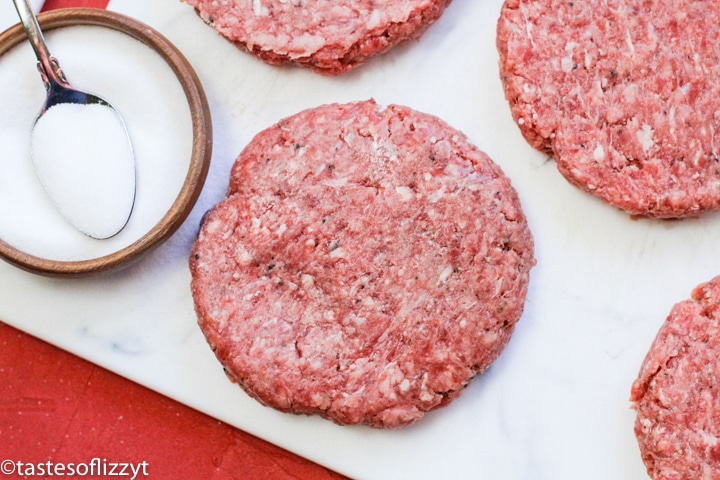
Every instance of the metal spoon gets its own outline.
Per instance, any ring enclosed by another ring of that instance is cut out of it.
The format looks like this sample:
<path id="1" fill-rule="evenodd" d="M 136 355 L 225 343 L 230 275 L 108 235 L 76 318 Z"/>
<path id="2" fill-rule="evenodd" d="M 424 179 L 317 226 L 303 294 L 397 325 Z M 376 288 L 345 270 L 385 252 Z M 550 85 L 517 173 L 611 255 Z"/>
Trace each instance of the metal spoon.
<path id="1" fill-rule="evenodd" d="M 46 191 L 55 205 L 66 220 L 87 236 L 98 239 L 110 238 L 120 232 L 128 222 L 135 202 L 136 184 L 134 156 L 130 139 L 126 126 L 117 110 L 106 100 L 96 95 L 76 89 L 70 85 L 61 69 L 58 61 L 50 53 L 45 41 L 38 21 L 27 0 L 13 0 L 16 9 L 38 61 L 38 68 L 47 91 L 47 97 L 33 125 L 33 132 L 41 119 L 51 108 L 61 105 L 73 104 L 78 105 L 98 105 L 112 110 L 128 144 L 128 165 L 122 167 L 127 172 L 128 186 L 123 191 L 132 198 L 120 199 L 125 202 L 115 211 L 106 213 L 114 216 L 110 223 L 105 219 L 104 226 L 99 229 L 92 227 L 92 218 L 78 219 L 83 214 L 81 205 L 58 204 L 57 189 L 48 188 L 49 184 L 57 179 L 44 178 L 35 155 L 33 159 L 36 171 Z"/>

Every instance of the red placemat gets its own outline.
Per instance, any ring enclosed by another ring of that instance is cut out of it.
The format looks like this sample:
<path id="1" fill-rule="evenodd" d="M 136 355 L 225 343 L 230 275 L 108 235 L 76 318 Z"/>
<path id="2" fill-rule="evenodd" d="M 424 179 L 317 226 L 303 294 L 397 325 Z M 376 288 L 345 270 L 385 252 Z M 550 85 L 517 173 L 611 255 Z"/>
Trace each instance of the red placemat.
<path id="1" fill-rule="evenodd" d="M 214 419 L 0 322 L 0 478 L 41 478 L 64 477 L 86 478 L 225 479 L 294 479 L 323 480 L 345 478 L 322 467 Z M 71 7 L 107 8 L 108 0 L 46 0 L 42 11 Z"/>
<path id="2" fill-rule="evenodd" d="M 57 9 L 59 8 L 80 7 L 100 8 L 105 9 L 110 0 L 46 0 L 43 5 L 42 11 Z"/>
<path id="3" fill-rule="evenodd" d="M 26 477 L 70 476 L 70 469 L 77 470 L 77 477 L 101 478 L 110 477 L 111 464 L 124 465 L 128 473 L 137 472 L 136 478 L 175 479 L 339 479 L 343 477 L 317 465 L 234 428 L 8 326 L 0 322 L 0 468 L 1 478 L 25 478 L 17 473 L 31 473 Z M 92 470 L 106 475 L 90 475 Z"/>

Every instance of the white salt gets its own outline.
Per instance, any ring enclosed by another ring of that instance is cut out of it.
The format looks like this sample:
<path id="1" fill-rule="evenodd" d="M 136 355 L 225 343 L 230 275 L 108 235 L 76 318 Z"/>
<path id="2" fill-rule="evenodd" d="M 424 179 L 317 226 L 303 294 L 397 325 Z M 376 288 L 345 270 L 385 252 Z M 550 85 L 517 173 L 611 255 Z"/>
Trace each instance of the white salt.
<path id="1" fill-rule="evenodd" d="M 38 119 L 32 134 L 32 154 L 34 165 L 45 190 L 64 218 L 82 233 L 97 239 L 104 239 L 114 236 L 125 226 L 132 211 L 135 194 L 135 171 L 132 148 L 124 125 L 114 110 L 106 105 L 96 104 L 84 105 L 67 103 L 53 106 Z"/>

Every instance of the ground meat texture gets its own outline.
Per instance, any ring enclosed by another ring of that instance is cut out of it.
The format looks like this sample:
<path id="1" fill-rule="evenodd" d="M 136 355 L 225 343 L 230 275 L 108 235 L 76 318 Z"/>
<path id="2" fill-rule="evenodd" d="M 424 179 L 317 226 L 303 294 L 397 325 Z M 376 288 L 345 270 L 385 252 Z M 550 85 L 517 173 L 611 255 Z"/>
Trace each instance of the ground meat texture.
<path id="1" fill-rule="evenodd" d="M 311 68 L 319 72 L 330 75 L 342 74 L 404 41 L 418 39 L 432 23 L 439 18 L 450 0 L 391 0 L 380 2 L 368 0 L 183 0 L 196 9 L 202 19 L 235 44 L 270 64 L 275 65 L 290 63 Z"/>
<path id="2" fill-rule="evenodd" d="M 429 411 L 445 405 L 460 394 L 471 378 L 487 369 L 503 350 L 523 310 L 533 258 L 533 241 L 514 189 L 499 167 L 458 132 L 435 117 L 395 105 L 383 109 L 371 101 L 340 105 L 328 105 L 299 113 L 258 134 L 240 155 L 233 168 L 229 196 L 207 214 L 191 255 L 192 291 L 200 326 L 229 376 L 262 403 L 287 412 L 321 415 L 340 424 L 361 424 L 391 428 L 413 423 Z"/>
<path id="3" fill-rule="evenodd" d="M 717 210 L 720 202 L 720 167 L 718 157 L 720 118 L 720 2 L 675 0 L 669 1 L 635 0 L 579 1 L 557 0 L 506 0 L 498 24 L 497 37 L 502 83 L 514 117 L 523 135 L 532 146 L 553 156 L 561 173 L 573 184 L 634 215 L 668 218 L 694 216 L 710 210 Z"/>
<path id="4" fill-rule="evenodd" d="M 675 305 L 652 345 L 643 363 L 638 377 L 632 387 L 631 398 L 637 411 L 635 430 L 643 460 L 651 477 L 655 480 L 691 480 L 720 478 L 720 365 L 717 360 L 720 356 L 720 276 L 693 290 L 692 298 Z"/>

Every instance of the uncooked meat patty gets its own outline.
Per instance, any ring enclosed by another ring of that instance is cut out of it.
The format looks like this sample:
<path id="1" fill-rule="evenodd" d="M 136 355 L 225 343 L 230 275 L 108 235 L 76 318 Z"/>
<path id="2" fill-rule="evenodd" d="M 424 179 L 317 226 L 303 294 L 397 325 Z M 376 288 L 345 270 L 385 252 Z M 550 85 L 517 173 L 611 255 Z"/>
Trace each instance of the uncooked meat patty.
<path id="1" fill-rule="evenodd" d="M 666 321 L 660 329 L 642 365 L 639 376 L 632 386 L 631 398 L 637 411 L 635 430 L 644 462 L 651 477 L 655 480 L 687 480 L 720 478 L 720 350 L 720 276 L 693 290 L 692 298 L 675 305 Z"/>
<path id="2" fill-rule="evenodd" d="M 321 415 L 341 424 L 363 424 L 391 428 L 409 424 L 458 396 L 471 378 L 487 369 L 503 350 L 523 310 L 533 258 L 533 241 L 514 189 L 496 164 L 470 143 L 464 135 L 435 117 L 396 105 L 382 109 L 372 101 L 324 106 L 301 112 L 258 134 L 240 155 L 234 166 L 228 197 L 207 213 L 191 254 L 192 290 L 201 329 L 231 378 L 262 403 L 287 412 Z"/>
<path id="3" fill-rule="evenodd" d="M 450 0 L 390 0 L 379 2 L 372 0 L 255 0 L 236 1 L 219 0 L 184 0 L 194 7 L 203 20 L 232 42 L 268 63 L 275 65 L 290 63 L 309 67 L 324 74 L 335 75 L 343 73 L 361 64 L 371 57 L 383 53 L 403 41 L 419 38 L 431 24 L 440 17 Z"/>
<path id="4" fill-rule="evenodd" d="M 694 1 L 611 0 L 603 1 L 533 0 L 506 0 L 498 24 L 497 37 L 502 83 L 514 117 L 527 141 L 534 147 L 553 155 L 561 173 L 573 184 L 632 214 L 665 218 L 692 216 L 718 208 L 720 203 L 720 166 L 718 152 L 720 143 L 720 75 L 720 1 Z"/>

